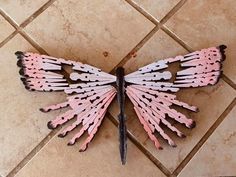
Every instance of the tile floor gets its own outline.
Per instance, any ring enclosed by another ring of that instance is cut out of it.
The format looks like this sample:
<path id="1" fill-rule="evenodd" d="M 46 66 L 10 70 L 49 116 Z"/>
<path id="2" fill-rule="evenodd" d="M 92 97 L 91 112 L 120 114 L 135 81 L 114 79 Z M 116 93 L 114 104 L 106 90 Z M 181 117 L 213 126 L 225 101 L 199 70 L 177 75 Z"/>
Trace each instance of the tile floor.
<path id="1" fill-rule="evenodd" d="M 0 5 L 0 62 L 1 66 L 0 75 L 1 86 L 0 91 L 0 110 L 1 114 L 0 135 L 0 177 L 10 176 L 29 177 L 38 176 L 42 177 L 55 176 L 135 176 L 139 177 L 144 176 L 236 176 L 236 137 L 235 124 L 236 106 L 236 49 L 236 0 L 230 0 L 155 0 L 96 0 L 92 1 L 80 0 L 37 0 L 33 1 L 27 0 L 1 0 Z M 188 53 L 193 50 L 218 45 L 223 43 L 227 45 L 227 59 L 224 64 L 224 75 L 218 84 L 212 87 L 189 89 L 179 92 L 178 96 L 181 100 L 200 107 L 200 113 L 186 113 L 197 122 L 197 128 L 189 130 L 177 125 L 188 137 L 183 139 L 172 136 L 178 145 L 175 149 L 170 147 L 161 140 L 164 150 L 158 151 L 147 137 L 135 114 L 129 101 L 126 106 L 127 124 L 129 132 L 127 166 L 120 166 L 118 150 L 118 132 L 116 126 L 117 107 L 115 102 L 110 106 L 108 114 L 100 130 L 86 152 L 78 153 L 78 145 L 67 147 L 68 138 L 60 139 L 56 137 L 59 130 L 48 131 L 45 124 L 59 112 L 44 114 L 39 112 L 37 108 L 63 100 L 66 96 L 62 93 L 47 93 L 29 92 L 25 90 L 19 80 L 14 52 L 18 50 L 46 53 L 54 56 L 68 58 L 97 66 L 108 72 L 113 71 L 115 67 L 123 65 L 128 73 L 155 60 Z"/>

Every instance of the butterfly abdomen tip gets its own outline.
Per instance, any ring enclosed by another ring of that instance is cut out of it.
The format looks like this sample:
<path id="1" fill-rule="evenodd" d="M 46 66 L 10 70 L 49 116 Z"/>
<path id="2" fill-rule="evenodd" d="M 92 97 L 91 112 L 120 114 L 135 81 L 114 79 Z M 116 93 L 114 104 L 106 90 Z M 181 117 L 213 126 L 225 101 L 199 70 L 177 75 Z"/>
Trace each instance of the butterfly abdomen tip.
<path id="1" fill-rule="evenodd" d="M 122 159 L 121 163 L 122 161 L 122 165 L 125 165 L 126 164 L 126 160 L 124 159 Z"/>

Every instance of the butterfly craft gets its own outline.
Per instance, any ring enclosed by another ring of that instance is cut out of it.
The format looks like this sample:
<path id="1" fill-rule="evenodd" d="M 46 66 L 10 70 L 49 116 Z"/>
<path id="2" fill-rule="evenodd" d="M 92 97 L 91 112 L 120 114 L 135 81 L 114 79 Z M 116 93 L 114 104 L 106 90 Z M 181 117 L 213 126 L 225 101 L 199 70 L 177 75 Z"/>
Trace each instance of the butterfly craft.
<path id="1" fill-rule="evenodd" d="M 47 112 L 68 107 L 69 110 L 59 115 L 54 119 L 49 121 L 47 125 L 49 129 L 54 129 L 72 119 L 76 119 L 73 123 L 60 132 L 59 137 L 64 137 L 78 126 L 82 124 L 82 127 L 67 144 L 72 145 L 87 131 L 88 137 L 80 147 L 79 151 L 85 151 L 89 143 L 90 143 L 102 122 L 108 107 L 116 95 L 117 96 L 120 112 L 118 116 L 119 124 L 119 139 L 120 143 L 119 147 L 122 164 L 126 163 L 127 146 L 126 139 L 125 93 L 134 105 L 134 109 L 139 119 L 145 130 L 157 149 L 162 149 L 160 144 L 154 133 L 157 132 L 172 146 L 176 146 L 175 142 L 165 133 L 159 124 L 163 124 L 166 126 L 180 137 L 185 137 L 185 135 L 170 123 L 166 117 L 173 119 L 189 128 L 195 127 L 195 121 L 178 112 L 170 106 L 176 105 L 197 113 L 197 107 L 189 105 L 176 99 L 175 95 L 170 92 L 177 92 L 181 88 L 194 87 L 198 87 L 216 84 L 222 72 L 222 62 L 225 58 L 224 50 L 227 46 L 221 45 L 222 46 L 204 49 L 190 53 L 186 55 L 156 61 L 148 65 L 143 67 L 132 73 L 125 75 L 123 67 L 118 67 L 116 71 L 116 76 L 106 73 L 95 67 L 78 62 L 39 54 L 19 51 L 15 53 L 18 59 L 17 65 L 21 68 L 19 72 L 26 89 L 33 91 L 63 91 L 68 95 L 67 101 L 39 109 L 43 112 Z M 180 64 L 180 69 L 173 77 L 169 69 L 169 64 L 177 62 Z M 65 67 L 70 67 L 70 72 L 66 71 Z M 116 86 L 111 85 L 116 82 Z"/>

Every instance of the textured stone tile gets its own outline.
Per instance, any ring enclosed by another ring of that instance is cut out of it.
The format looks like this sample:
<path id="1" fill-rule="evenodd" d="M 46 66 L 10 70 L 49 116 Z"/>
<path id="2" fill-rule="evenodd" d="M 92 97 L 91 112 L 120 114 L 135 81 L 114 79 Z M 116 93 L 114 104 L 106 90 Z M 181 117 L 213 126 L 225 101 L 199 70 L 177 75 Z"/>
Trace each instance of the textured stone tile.
<path id="1" fill-rule="evenodd" d="M 194 88 L 184 89 L 178 92 L 178 99 L 190 104 L 197 106 L 201 111 L 197 113 L 193 113 L 180 109 L 181 112 L 195 120 L 197 124 L 196 128 L 190 130 L 181 125 L 176 125 L 177 128 L 188 136 L 184 139 L 178 137 L 170 131 L 165 129 L 165 130 L 176 143 L 178 147 L 174 148 L 170 147 L 162 138 L 159 138 L 160 142 L 163 146 L 164 150 L 156 150 L 151 140 L 149 140 L 147 135 L 134 112 L 132 104 L 127 100 L 126 111 L 128 128 L 145 147 L 149 151 L 163 164 L 172 172 L 181 162 L 221 114 L 235 97 L 235 91 L 227 84 L 221 80 L 217 85 L 201 88 Z M 126 70 L 129 72 L 137 70 L 137 68 L 143 66 L 156 60 L 175 56 L 181 54 L 186 54 L 187 52 L 182 48 L 172 39 L 162 31 L 158 31 L 154 37 L 137 52 L 136 57 L 131 59 L 125 66 Z M 118 113 L 118 108 L 115 102 L 110 109 L 110 111 L 115 118 Z"/>
<path id="2" fill-rule="evenodd" d="M 135 0 L 135 2 L 145 9 L 148 12 L 160 21 L 180 0 L 144 0 Z"/>
<path id="3" fill-rule="evenodd" d="M 166 34 L 163 31 L 159 30 L 138 52 L 134 54 L 132 58 L 125 64 L 125 71 L 127 74 L 135 71 L 139 68 L 143 66 L 147 65 L 157 60 L 167 58 L 173 56 L 184 54 L 186 54 L 187 51 Z"/>
<path id="4" fill-rule="evenodd" d="M 79 176 L 90 176 L 107 177 L 114 176 L 112 177 L 125 176 L 134 176 L 145 177 L 164 176 L 164 174 L 139 150 L 128 140 L 128 147 L 127 162 L 125 166 L 122 166 L 120 161 L 119 154 L 118 134 L 118 130 L 106 117 L 100 128 L 93 141 L 85 152 L 81 153 L 78 151 L 80 142 L 78 142 L 73 146 L 68 147 L 66 143 L 70 138 L 61 139 L 56 137 L 39 152 L 17 175 L 17 177 L 29 177 L 54 176 L 61 177 L 68 176 L 72 177 Z"/>
<path id="5" fill-rule="evenodd" d="M 221 124 L 209 138 L 199 151 L 188 164 L 183 170 L 180 175 L 184 177 L 187 176 L 234 176 L 236 173 L 235 165 L 236 167 L 236 155 L 235 151 L 236 147 L 236 133 L 235 129 L 236 125 L 235 117 L 236 113 L 236 108 L 235 106 L 233 110 L 232 110 Z"/>
<path id="6" fill-rule="evenodd" d="M 226 55 L 227 55 L 227 59 L 225 62 L 225 74 L 236 83 L 236 59 L 235 61 L 236 53 L 235 47 L 236 45 L 236 24 L 235 26 L 236 19 L 235 8 L 236 4 L 236 0 L 221 0 L 217 1 L 211 0 L 207 1 L 203 0 L 196 1 L 190 0 L 168 21 L 166 25 L 175 33 L 182 39 L 195 49 L 218 45 L 222 44 L 226 44 L 228 47 Z"/>
<path id="7" fill-rule="evenodd" d="M 30 92 L 26 90 L 20 80 L 19 69 L 16 65 L 17 60 L 14 54 L 17 50 L 28 51 L 36 51 L 30 44 L 19 35 L 17 35 L 0 49 L 0 63 L 1 67 L 0 74 L 0 84 L 1 82 L 0 91 L 0 113 L 1 111 L 0 138 L 0 174 L 4 176 L 6 175 L 33 149 L 49 132 L 46 125 L 50 118 L 52 119 L 56 114 L 55 113 L 45 114 L 40 112 L 38 108 L 61 101 L 65 99 L 65 95 L 60 93 L 48 93 Z"/>
<path id="8" fill-rule="evenodd" d="M 0 43 L 6 38 L 14 31 L 14 27 L 12 27 L 0 14 L 0 30 L 1 28 L 0 33 Z"/>
<path id="9" fill-rule="evenodd" d="M 0 6 L 2 10 L 3 10 L 15 21 L 19 24 L 20 24 L 36 11 L 44 4 L 49 0 L 39 0 L 35 1 L 27 0 L 16 0 L 12 1 L 8 0 L 1 0 L 0 2 Z"/>
<path id="10" fill-rule="evenodd" d="M 129 52 L 154 26 L 152 23 L 123 0 L 105 0 L 89 1 L 83 0 L 79 1 L 73 0 L 66 1 L 66 0 L 57 1 L 45 11 L 26 28 L 26 30 L 46 51 L 52 55 L 55 55 L 59 57 L 64 57 L 82 61 L 89 64 L 97 66 L 106 71 L 110 70 Z"/>

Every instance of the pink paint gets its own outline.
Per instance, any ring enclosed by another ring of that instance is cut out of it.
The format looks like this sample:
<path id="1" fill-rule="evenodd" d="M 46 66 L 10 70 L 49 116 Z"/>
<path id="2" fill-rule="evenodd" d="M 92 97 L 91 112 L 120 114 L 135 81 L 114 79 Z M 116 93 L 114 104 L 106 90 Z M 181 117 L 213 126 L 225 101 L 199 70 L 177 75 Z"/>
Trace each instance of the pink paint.
<path id="1" fill-rule="evenodd" d="M 181 113 L 172 108 L 173 105 L 197 112 L 197 107 L 189 105 L 178 100 L 176 96 L 166 92 L 177 92 L 180 88 L 187 87 L 198 87 L 216 84 L 221 74 L 221 63 L 225 57 L 224 52 L 225 46 L 219 47 L 214 47 L 197 51 L 181 56 L 159 60 L 148 65 L 140 68 L 136 71 L 125 76 L 124 78 L 127 84 L 126 93 L 133 104 L 137 116 L 145 130 L 157 149 L 162 149 L 160 144 L 154 133 L 157 132 L 172 146 L 176 146 L 175 142 L 165 133 L 159 124 L 163 124 L 180 137 L 186 136 L 167 120 L 168 117 L 184 125 L 189 128 L 195 127 L 195 122 Z M 89 65 L 74 61 L 26 52 L 27 53 L 17 52 L 18 61 L 17 64 L 21 68 L 20 73 L 22 77 L 21 79 L 28 90 L 47 91 L 63 91 L 67 94 L 73 94 L 67 97 L 67 101 L 40 109 L 41 111 L 46 112 L 65 108 L 69 109 L 48 123 L 48 128 L 53 129 L 64 124 L 73 119 L 75 121 L 60 132 L 59 137 L 63 137 L 80 125 L 82 125 L 82 127 L 69 142 L 68 145 L 73 145 L 83 134 L 87 132 L 88 136 L 80 148 L 80 151 L 84 151 L 93 138 L 102 122 L 108 107 L 116 95 L 116 90 L 111 84 L 117 81 L 115 76 L 104 72 L 100 69 Z M 174 77 L 169 70 L 170 64 L 179 61 L 181 69 Z M 72 70 L 69 76 L 65 76 L 63 70 L 63 66 L 70 66 Z"/>

